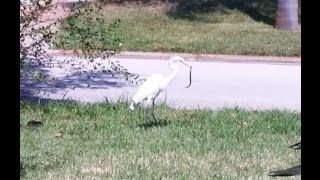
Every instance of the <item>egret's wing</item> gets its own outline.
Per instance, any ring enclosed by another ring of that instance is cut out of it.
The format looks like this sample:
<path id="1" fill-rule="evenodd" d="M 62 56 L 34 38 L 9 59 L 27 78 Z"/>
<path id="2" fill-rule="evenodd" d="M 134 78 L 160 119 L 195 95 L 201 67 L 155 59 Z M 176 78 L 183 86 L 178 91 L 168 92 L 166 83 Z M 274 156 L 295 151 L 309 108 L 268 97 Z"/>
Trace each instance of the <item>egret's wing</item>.
<path id="1" fill-rule="evenodd" d="M 293 145 L 292 145 L 288 148 L 297 149 L 301 149 L 301 142 L 297 143 Z"/>
<path id="2" fill-rule="evenodd" d="M 163 77 L 160 75 L 154 75 L 147 78 L 147 79 L 139 88 L 136 94 L 135 93 L 135 98 L 140 101 L 146 98 L 150 95 L 155 95 L 159 93 L 160 89 L 159 83 L 161 82 Z"/>
<path id="3" fill-rule="evenodd" d="M 297 165 L 299 166 L 296 166 L 286 169 L 275 171 L 270 172 L 268 175 L 271 176 L 292 176 L 301 175 L 301 165 Z"/>

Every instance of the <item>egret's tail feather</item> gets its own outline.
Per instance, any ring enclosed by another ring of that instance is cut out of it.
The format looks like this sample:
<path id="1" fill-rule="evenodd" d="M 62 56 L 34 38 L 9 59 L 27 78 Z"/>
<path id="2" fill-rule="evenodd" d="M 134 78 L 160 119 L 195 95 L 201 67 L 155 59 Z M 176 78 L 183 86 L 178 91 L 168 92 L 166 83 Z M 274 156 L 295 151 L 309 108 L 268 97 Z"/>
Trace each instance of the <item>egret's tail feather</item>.
<path id="1" fill-rule="evenodd" d="M 135 103 L 133 101 L 130 106 L 130 110 L 134 111 L 135 109 Z"/>

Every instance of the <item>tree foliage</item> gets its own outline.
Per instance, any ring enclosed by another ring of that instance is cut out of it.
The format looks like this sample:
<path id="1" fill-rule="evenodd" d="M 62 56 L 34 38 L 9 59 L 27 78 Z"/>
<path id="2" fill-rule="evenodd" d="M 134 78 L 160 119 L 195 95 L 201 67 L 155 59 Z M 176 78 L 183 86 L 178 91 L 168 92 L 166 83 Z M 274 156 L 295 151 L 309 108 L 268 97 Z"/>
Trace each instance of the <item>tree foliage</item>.
<path id="1" fill-rule="evenodd" d="M 72 9 L 67 12 L 67 16 L 54 22 L 42 21 L 41 18 L 46 12 L 54 12 L 60 6 L 52 0 L 32 0 L 28 1 L 20 1 L 20 67 L 21 77 L 32 76 L 36 79 L 43 79 L 50 76 L 34 71 L 42 67 L 62 67 L 61 63 L 70 64 L 71 68 L 79 73 L 88 73 L 88 78 L 90 78 L 90 73 L 97 71 L 103 73 L 108 73 L 128 81 L 138 86 L 143 79 L 138 79 L 139 76 L 131 73 L 118 62 L 113 61 L 111 57 L 121 51 L 121 40 L 116 36 L 119 26 L 120 20 L 109 23 L 105 22 L 101 12 L 103 4 L 98 1 L 93 3 L 86 1 L 81 1 L 75 4 Z M 54 58 L 50 53 L 51 46 L 57 32 L 57 28 L 64 28 L 80 41 L 80 49 L 73 49 L 74 57 L 64 60 L 57 64 Z M 110 48 L 106 49 L 96 45 L 88 40 L 94 40 L 101 43 L 108 44 Z M 75 22 L 81 19 L 83 26 L 79 26 Z M 88 68 L 88 63 L 90 64 L 92 68 Z M 103 60 L 107 63 L 102 63 Z M 96 62 L 98 58 L 100 61 Z M 77 18 L 81 16 L 83 18 Z"/>

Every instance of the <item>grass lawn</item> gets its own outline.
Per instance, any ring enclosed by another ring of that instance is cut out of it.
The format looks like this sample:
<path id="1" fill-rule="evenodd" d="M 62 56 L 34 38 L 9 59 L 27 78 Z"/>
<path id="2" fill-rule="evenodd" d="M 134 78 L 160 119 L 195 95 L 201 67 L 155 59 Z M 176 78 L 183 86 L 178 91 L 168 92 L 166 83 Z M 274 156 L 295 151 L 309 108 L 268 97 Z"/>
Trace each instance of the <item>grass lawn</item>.
<path id="1" fill-rule="evenodd" d="M 300 113 L 276 110 L 260 111 L 247 111 L 239 109 L 223 109 L 215 111 L 207 110 L 175 110 L 162 105 L 156 108 L 156 116 L 163 120 L 167 120 L 167 124 L 147 129 L 142 128 L 137 125 L 144 123 L 142 111 L 140 120 L 138 111 L 129 113 L 128 107 L 125 103 L 111 104 L 96 104 L 88 105 L 72 103 L 59 104 L 51 103 L 44 105 L 27 102 L 21 102 L 20 119 L 21 131 L 20 148 L 21 174 L 25 179 L 39 180 L 46 179 L 172 179 L 261 179 L 270 179 L 267 175 L 268 171 L 292 166 L 300 163 L 300 152 L 287 148 L 300 140 Z M 32 120 L 41 121 L 44 125 L 37 127 L 28 127 L 27 123 Z M 301 179 L 297 176 L 288 179 Z"/>
<path id="2" fill-rule="evenodd" d="M 274 29 L 276 9 L 276 0 L 253 0 L 249 1 L 243 0 L 238 1 L 230 0 L 205 1 L 195 0 L 195 1 L 187 0 L 176 4 L 172 3 L 160 3 L 151 5 L 139 4 L 125 4 L 119 5 L 109 4 L 104 7 L 104 18 L 108 23 L 120 18 L 120 27 L 116 36 L 119 37 L 123 45 L 123 50 L 136 51 L 167 52 L 211 53 L 218 54 L 247 55 L 295 56 L 301 56 L 301 30 L 294 32 L 283 31 Z M 79 38 L 74 34 L 69 31 L 64 31 L 62 28 L 55 43 L 56 48 L 61 49 L 66 49 L 79 48 Z M 109 48 L 108 43 L 102 43 L 96 40 L 92 39 L 94 46 L 98 47 Z M 79 17 L 76 22 L 79 27 L 84 27 L 83 18 Z M 89 27 L 93 32 L 94 25 Z"/>

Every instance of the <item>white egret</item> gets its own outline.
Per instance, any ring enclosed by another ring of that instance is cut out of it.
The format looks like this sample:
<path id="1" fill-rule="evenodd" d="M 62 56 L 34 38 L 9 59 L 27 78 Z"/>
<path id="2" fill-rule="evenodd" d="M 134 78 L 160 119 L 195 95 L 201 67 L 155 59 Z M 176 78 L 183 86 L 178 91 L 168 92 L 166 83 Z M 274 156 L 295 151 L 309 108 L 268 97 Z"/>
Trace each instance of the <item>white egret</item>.
<path id="1" fill-rule="evenodd" d="M 155 100 L 161 92 L 167 89 L 167 88 L 172 82 L 175 78 L 179 70 L 179 63 L 181 63 L 186 66 L 190 68 L 189 79 L 189 84 L 186 88 L 190 87 L 191 83 L 191 74 L 192 66 L 188 65 L 184 60 L 184 59 L 178 56 L 175 56 L 171 57 L 168 63 L 169 71 L 170 72 L 166 75 L 157 74 L 153 75 L 146 79 L 146 81 L 142 84 L 141 85 L 136 93 L 133 97 L 132 100 L 133 100 L 130 106 L 130 110 L 134 111 L 136 106 L 142 102 L 146 100 L 147 100 L 147 104 L 148 106 L 146 110 L 145 119 L 147 124 L 148 107 L 152 105 L 152 116 L 155 122 L 156 120 L 154 113 L 154 102 Z"/>

